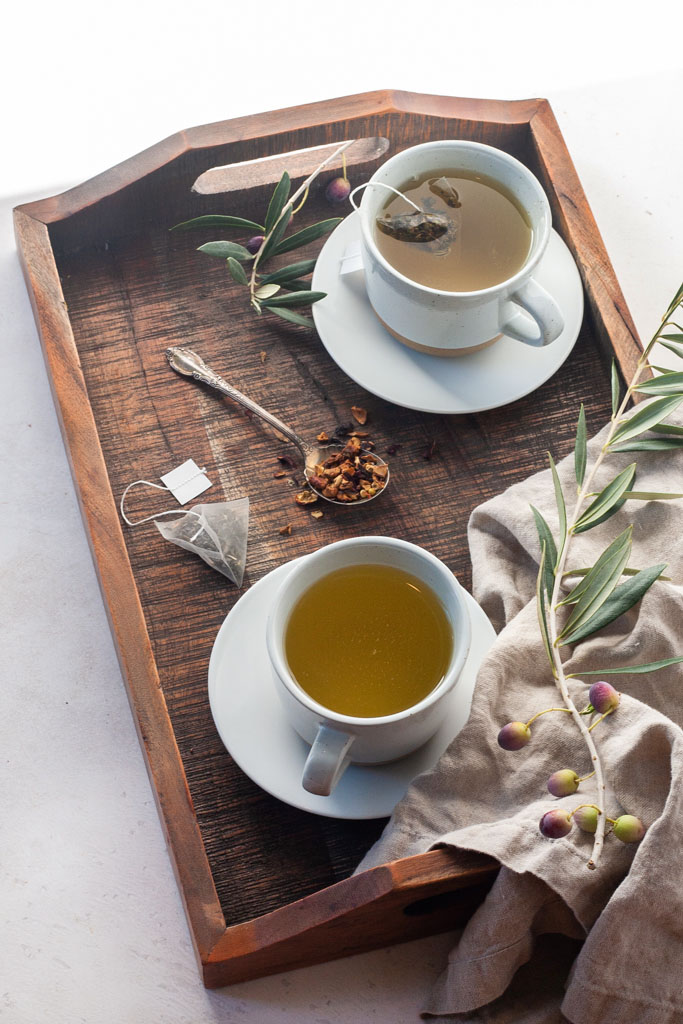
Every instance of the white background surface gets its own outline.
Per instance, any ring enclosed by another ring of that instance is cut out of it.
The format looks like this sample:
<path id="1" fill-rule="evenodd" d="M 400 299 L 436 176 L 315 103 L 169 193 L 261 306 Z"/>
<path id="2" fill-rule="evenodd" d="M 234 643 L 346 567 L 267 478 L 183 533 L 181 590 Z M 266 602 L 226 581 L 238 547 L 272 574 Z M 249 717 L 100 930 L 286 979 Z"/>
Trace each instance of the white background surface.
<path id="1" fill-rule="evenodd" d="M 9 1024 L 199 1024 L 205 1022 L 344 1024 L 413 1022 L 452 941 L 444 936 L 213 992 L 202 989 L 88 551 L 11 230 L 11 207 L 80 182 L 180 129 L 230 117 L 379 88 L 508 99 L 544 96 L 550 99 L 640 333 L 648 336 L 683 276 L 681 16 L 670 3 L 489 2 L 396 6 L 367 2 L 360 13 L 336 0 L 232 5 L 209 1 L 199 5 L 124 0 L 114 5 L 18 4 L 3 19 L 0 257 L 0 693 L 0 1020 Z"/>

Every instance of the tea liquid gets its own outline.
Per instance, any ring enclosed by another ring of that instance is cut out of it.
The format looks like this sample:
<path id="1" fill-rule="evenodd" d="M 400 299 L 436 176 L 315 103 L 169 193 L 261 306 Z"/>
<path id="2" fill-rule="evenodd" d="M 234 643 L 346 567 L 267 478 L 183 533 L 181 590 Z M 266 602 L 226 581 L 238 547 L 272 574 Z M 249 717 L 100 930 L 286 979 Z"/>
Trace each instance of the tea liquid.
<path id="1" fill-rule="evenodd" d="M 421 581 L 398 568 L 380 565 L 358 565 L 336 570 L 313 584 L 296 603 L 289 619 L 285 636 L 285 654 L 291 671 L 301 688 L 320 704 L 335 712 L 356 717 L 379 717 L 393 714 L 417 704 L 441 682 L 450 661 L 453 648 L 453 631 L 439 598 Z"/>
<path id="2" fill-rule="evenodd" d="M 498 183 L 481 174 L 446 169 L 427 172 L 406 182 L 398 189 L 426 213 L 445 214 L 453 225 L 445 235 L 433 241 L 422 243 L 396 240 L 375 228 L 374 237 L 378 249 L 392 266 L 405 276 L 424 285 L 443 291 L 466 292 L 492 287 L 510 278 L 524 266 L 532 244 L 532 231 L 527 215 L 512 195 Z M 444 177 L 456 192 L 461 206 L 454 209 L 430 189 L 429 183 Z M 392 196 L 381 210 L 379 217 L 415 212 L 401 197 Z"/>

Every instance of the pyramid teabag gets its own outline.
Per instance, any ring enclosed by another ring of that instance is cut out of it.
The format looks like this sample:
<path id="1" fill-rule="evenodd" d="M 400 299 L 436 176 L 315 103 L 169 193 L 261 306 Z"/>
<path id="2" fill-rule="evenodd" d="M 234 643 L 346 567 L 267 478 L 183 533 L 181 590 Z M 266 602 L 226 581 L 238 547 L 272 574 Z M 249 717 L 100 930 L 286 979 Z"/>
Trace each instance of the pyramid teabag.
<path id="1" fill-rule="evenodd" d="M 197 505 L 172 522 L 154 520 L 156 526 L 165 539 L 199 556 L 211 567 L 221 573 L 240 587 L 242 583 L 246 559 L 249 511 L 249 499 L 245 497 L 231 501 Z"/>

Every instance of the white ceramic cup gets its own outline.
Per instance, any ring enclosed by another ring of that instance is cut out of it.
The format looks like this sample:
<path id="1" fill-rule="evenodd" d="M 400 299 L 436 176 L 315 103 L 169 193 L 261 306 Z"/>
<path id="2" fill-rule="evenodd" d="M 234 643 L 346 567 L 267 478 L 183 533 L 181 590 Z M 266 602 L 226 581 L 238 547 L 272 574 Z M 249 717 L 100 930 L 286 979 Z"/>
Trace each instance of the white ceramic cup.
<path id="1" fill-rule="evenodd" d="M 528 168 L 509 154 L 487 145 L 462 140 L 445 140 L 425 143 L 400 152 L 377 169 L 363 193 L 359 208 L 361 231 L 361 252 L 369 301 L 381 321 L 401 341 L 416 349 L 443 356 L 463 354 L 488 344 L 504 334 L 529 346 L 542 347 L 554 341 L 562 332 L 564 325 L 562 313 L 556 302 L 534 278 L 534 273 L 547 247 L 551 229 L 551 212 L 544 190 Z M 529 254 L 522 268 L 510 278 L 494 286 L 470 292 L 447 292 L 425 286 L 401 274 L 383 256 L 375 242 L 375 222 L 391 194 L 386 188 L 372 186 L 374 182 L 385 183 L 399 190 L 411 177 L 433 171 L 443 172 L 446 167 L 483 175 L 499 183 L 511 193 L 525 212 L 532 229 L 532 240 Z"/>
<path id="2" fill-rule="evenodd" d="M 454 698 L 453 690 L 460 676 L 470 645 L 470 624 L 463 591 L 452 572 L 437 558 L 419 546 L 391 537 L 369 536 L 335 542 L 305 557 L 295 566 L 282 583 L 270 612 L 267 625 L 267 648 L 273 669 L 276 688 L 290 722 L 311 748 L 304 768 L 302 785 L 308 792 L 328 796 L 350 762 L 369 765 L 390 762 L 410 753 L 424 743 L 435 733 L 442 721 L 446 702 Z M 388 565 L 399 568 L 419 579 L 431 589 L 442 604 L 453 630 L 454 642 L 450 661 L 443 679 L 433 691 L 409 709 L 387 716 L 368 718 L 339 714 L 319 704 L 300 687 L 290 670 L 285 656 L 284 643 L 289 616 L 298 599 L 319 579 L 338 569 L 357 564 L 370 565 Z"/>

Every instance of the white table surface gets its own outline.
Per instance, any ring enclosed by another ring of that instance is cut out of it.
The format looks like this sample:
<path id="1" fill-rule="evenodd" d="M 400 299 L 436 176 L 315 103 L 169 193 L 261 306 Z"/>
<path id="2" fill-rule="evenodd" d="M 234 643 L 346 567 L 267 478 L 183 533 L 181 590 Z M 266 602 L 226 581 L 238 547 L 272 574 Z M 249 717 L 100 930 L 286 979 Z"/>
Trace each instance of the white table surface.
<path id="1" fill-rule="evenodd" d="M 453 936 L 442 936 L 208 993 L 202 986 L 123 686 L 76 502 L 43 361 L 11 231 L 11 207 L 79 182 L 182 128 L 230 117 L 379 88 L 509 99 L 544 96 L 551 101 L 639 331 L 648 336 L 683 277 L 683 136 L 676 124 L 681 108 L 681 16 L 670 3 L 620 4 L 530 2 L 436 5 L 433 29 L 422 9 L 367 3 L 360 12 L 336 2 L 248 5 L 123 2 L 100 9 L 68 1 L 60 5 L 15 5 L 4 21 L 2 89 L 4 156 L 0 162 L 1 230 L 0 239 L 0 581 L 0 742 L 0 1020 L 9 1024 L 186 1024 L 213 1021 L 259 1024 L 399 1024 L 416 1021 L 423 998 L 443 965 Z"/>

